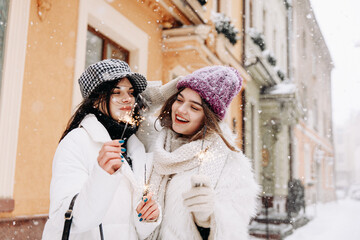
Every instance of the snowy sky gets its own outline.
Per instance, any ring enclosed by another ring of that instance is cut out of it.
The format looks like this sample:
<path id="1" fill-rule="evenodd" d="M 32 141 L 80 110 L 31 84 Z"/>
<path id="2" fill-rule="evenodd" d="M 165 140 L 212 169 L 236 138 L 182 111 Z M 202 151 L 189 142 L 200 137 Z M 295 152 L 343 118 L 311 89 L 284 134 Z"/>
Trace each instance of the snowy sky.
<path id="1" fill-rule="evenodd" d="M 360 112 L 360 13 L 360 0 L 345 0 L 341 1 L 335 0 L 310 0 L 317 20 L 319 24 L 331 54 L 335 67 L 332 73 L 333 117 L 335 125 L 339 125 L 345 122 L 355 110 Z"/>

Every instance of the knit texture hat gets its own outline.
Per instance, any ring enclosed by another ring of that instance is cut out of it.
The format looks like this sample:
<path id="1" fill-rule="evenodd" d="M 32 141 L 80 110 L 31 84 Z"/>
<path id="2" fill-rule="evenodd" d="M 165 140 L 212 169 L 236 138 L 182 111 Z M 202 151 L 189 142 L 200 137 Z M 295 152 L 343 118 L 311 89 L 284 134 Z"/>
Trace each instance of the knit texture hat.
<path id="1" fill-rule="evenodd" d="M 178 81 L 177 86 L 178 89 L 185 87 L 186 88 L 190 88 L 198 93 L 201 97 L 210 107 L 214 113 L 222 119 L 225 117 L 227 107 L 228 107 L 234 97 L 240 92 L 243 80 L 238 71 L 232 67 L 220 66 L 208 66 L 195 71 L 193 73 L 186 76 Z"/>
<path id="2" fill-rule="evenodd" d="M 147 85 L 147 81 L 145 77 L 138 73 L 132 72 L 129 66 L 126 62 L 116 59 L 106 59 L 99 62 L 95 63 L 91 65 L 83 72 L 78 81 L 83 98 L 87 98 L 95 88 L 104 82 L 127 77 L 131 83 L 134 88 L 135 92 L 140 93 L 144 91 Z"/>

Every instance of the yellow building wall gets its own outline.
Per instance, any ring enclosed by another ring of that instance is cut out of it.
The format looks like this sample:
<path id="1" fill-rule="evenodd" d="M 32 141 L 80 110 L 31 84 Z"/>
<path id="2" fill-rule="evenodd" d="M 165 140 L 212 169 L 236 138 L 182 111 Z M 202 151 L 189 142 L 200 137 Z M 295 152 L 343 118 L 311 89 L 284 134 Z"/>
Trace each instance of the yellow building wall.
<path id="1" fill-rule="evenodd" d="M 52 158 L 61 134 L 65 127 L 69 117 L 71 108 L 72 90 L 74 67 L 76 35 L 77 29 L 76 25 L 78 14 L 78 1 L 69 0 L 57 1 L 52 1 L 51 9 L 47 14 L 45 20 L 41 21 L 37 13 L 37 0 L 31 1 L 24 77 L 19 128 L 14 190 L 15 210 L 10 213 L 1 213 L 0 217 L 6 217 L 47 213 L 49 205 L 49 187 L 51 175 Z M 16 71 L 16 65 L 13 70 Z"/>

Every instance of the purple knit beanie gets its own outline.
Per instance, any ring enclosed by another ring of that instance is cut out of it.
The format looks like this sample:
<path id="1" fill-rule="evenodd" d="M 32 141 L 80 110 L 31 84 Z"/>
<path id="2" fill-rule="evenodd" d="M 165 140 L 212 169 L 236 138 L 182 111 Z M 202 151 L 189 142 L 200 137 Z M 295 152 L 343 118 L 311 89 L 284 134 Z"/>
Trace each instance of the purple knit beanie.
<path id="1" fill-rule="evenodd" d="M 195 71 L 193 73 L 186 76 L 178 81 L 177 86 L 178 89 L 183 88 L 190 88 L 198 93 L 201 97 L 210 107 L 215 114 L 222 120 L 225 116 L 227 107 L 228 107 L 234 97 L 240 92 L 243 80 L 238 71 L 232 67 L 220 66 L 208 66 Z"/>

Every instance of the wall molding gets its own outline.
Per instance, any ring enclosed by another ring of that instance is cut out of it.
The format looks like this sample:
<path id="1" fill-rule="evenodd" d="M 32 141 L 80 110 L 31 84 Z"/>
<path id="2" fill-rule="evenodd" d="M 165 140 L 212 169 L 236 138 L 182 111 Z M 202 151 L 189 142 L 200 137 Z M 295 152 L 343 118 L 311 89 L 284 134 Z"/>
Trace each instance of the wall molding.
<path id="1" fill-rule="evenodd" d="M 20 119 L 23 82 L 24 74 L 27 43 L 27 37 L 29 21 L 30 7 L 30 1 L 10 1 L 8 20 L 8 24 L 6 34 L 2 83 L 0 98 L 0 186 L 0 198 L 8 199 L 12 199 L 15 180 L 15 172 L 19 125 Z"/>
<path id="2" fill-rule="evenodd" d="M 3 212 L 12 212 L 14 209 L 14 200 L 10 198 L 4 198 L 6 199 L 0 198 L 0 213 Z"/>

